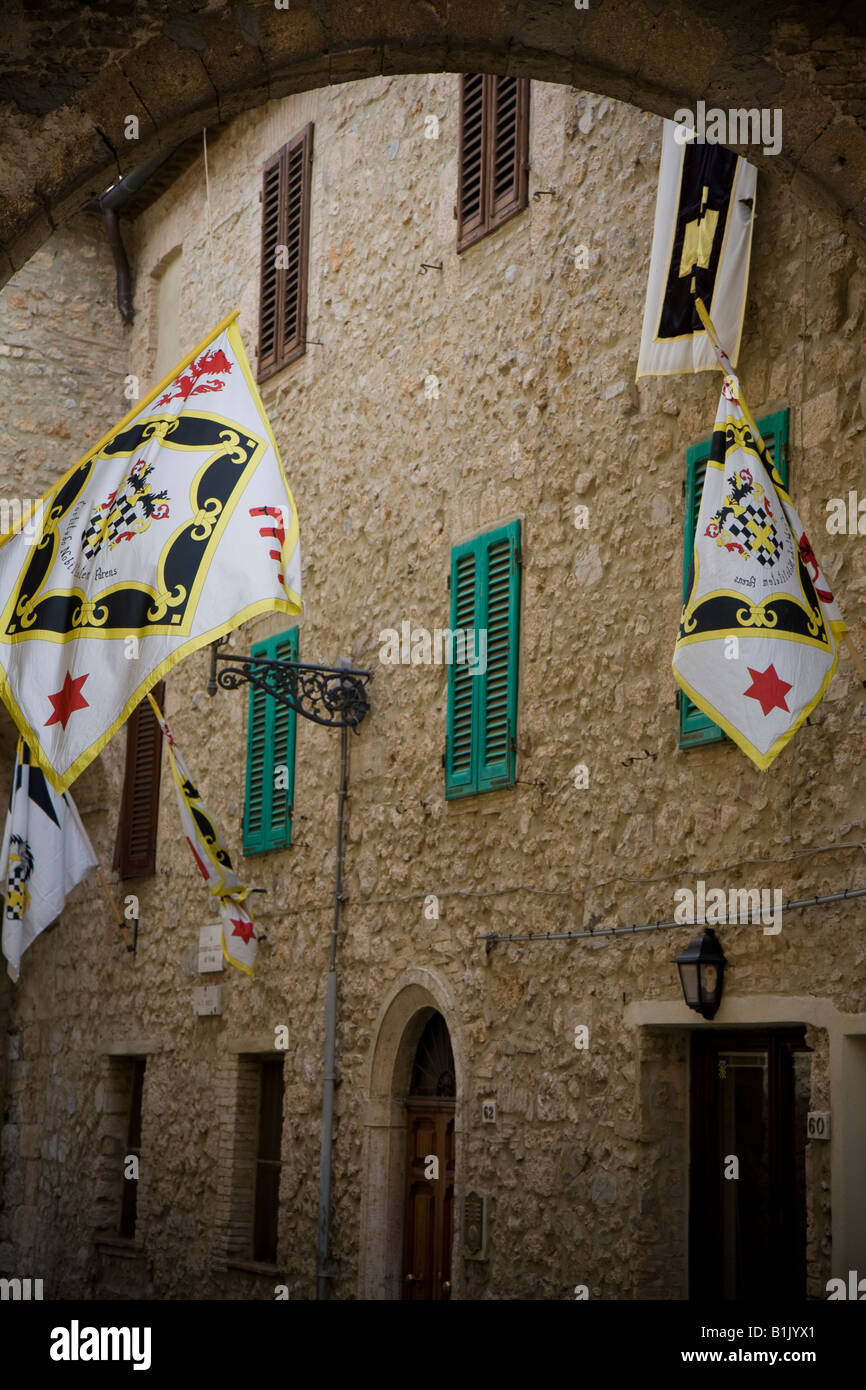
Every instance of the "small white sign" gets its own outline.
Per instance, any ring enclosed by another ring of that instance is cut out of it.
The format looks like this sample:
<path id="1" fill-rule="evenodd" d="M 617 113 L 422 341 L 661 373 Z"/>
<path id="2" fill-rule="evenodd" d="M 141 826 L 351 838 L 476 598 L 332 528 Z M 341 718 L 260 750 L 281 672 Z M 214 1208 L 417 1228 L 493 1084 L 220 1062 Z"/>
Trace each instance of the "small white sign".
<path id="1" fill-rule="evenodd" d="M 220 971 L 224 970 L 224 959 L 221 944 L 221 923 L 203 925 L 200 929 L 198 959 L 198 973 L 207 973 Z"/>
<path id="2" fill-rule="evenodd" d="M 809 1112 L 807 1116 L 807 1138 L 814 1140 L 826 1141 L 830 1139 L 831 1112 Z"/>
<path id="3" fill-rule="evenodd" d="M 496 1123 L 496 1102 L 493 1100 L 484 1100 L 482 1103 L 482 1122 L 487 1123 Z"/>
<path id="4" fill-rule="evenodd" d="M 195 1012 L 197 1016 L 216 1016 L 222 1014 L 221 987 L 217 986 L 200 986 L 193 989 Z"/>

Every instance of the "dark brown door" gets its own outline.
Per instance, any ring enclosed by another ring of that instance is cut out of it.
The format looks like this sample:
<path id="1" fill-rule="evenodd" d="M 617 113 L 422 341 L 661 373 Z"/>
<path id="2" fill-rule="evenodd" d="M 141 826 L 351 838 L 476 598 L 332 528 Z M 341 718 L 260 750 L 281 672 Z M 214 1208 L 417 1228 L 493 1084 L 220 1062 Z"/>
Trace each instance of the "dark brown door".
<path id="1" fill-rule="evenodd" d="M 438 1301 L 450 1298 L 455 1144 L 453 1100 L 411 1100 L 407 1102 L 407 1148 L 403 1278 L 403 1299 L 413 1301 Z"/>
<path id="2" fill-rule="evenodd" d="M 697 1031 L 692 1040 L 690 1207 L 690 1297 L 728 1300 L 805 1298 L 805 1145 L 809 1090 L 809 1056 L 802 1028 L 741 1032 Z"/>

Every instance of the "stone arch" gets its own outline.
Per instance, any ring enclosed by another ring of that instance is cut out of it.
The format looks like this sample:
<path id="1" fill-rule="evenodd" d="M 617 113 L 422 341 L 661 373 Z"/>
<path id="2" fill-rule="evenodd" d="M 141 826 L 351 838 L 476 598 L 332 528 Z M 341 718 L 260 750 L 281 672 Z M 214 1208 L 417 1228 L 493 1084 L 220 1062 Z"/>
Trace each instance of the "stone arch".
<path id="1" fill-rule="evenodd" d="M 463 1191 L 463 1122 L 467 1077 L 461 1026 L 454 997 L 446 981 L 432 970 L 414 967 L 405 971 L 392 987 L 381 1008 L 373 1035 L 364 1108 L 364 1141 L 358 1297 L 367 1300 L 397 1300 L 401 1295 L 401 1274 L 406 1137 L 405 1098 L 409 1090 L 412 1065 L 419 1039 L 432 1013 L 439 1012 L 446 1022 L 453 1052 L 456 1084 L 455 1126 L 456 1140 L 455 1193 L 458 1216 L 455 1222 L 452 1277 L 455 1299 L 462 1296 L 462 1234 L 459 1216 Z"/>
<path id="2" fill-rule="evenodd" d="M 137 0 L 125 7 L 108 6 L 102 22 L 61 8 L 41 12 L 14 2 L 3 79 L 4 119 L 0 143 L 0 284 L 25 262 L 56 227 L 115 179 L 182 140 L 273 98 L 351 80 L 401 73 L 483 71 L 523 75 L 598 92 L 665 116 L 704 99 L 709 106 L 783 109 L 782 153 L 770 162 L 804 195 L 834 201 L 853 230 L 866 229 L 866 71 L 860 57 L 866 12 L 791 0 L 784 7 L 730 4 L 730 0 L 656 0 L 593 0 L 584 8 L 564 0 L 474 0 L 470 6 L 441 0 L 286 0 L 211 0 L 205 11 L 186 13 L 170 0 Z M 130 115 L 138 120 L 138 139 L 127 139 Z M 749 148 L 749 158 L 766 163 L 760 149 Z"/>

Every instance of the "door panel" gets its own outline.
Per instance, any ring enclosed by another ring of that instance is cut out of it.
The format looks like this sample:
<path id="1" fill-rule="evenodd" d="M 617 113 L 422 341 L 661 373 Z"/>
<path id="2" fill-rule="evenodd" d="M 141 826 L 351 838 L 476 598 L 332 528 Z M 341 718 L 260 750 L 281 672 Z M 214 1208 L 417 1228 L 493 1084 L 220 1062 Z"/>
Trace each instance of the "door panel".
<path id="1" fill-rule="evenodd" d="M 805 1130 L 810 1072 L 803 1028 L 744 1033 L 713 1031 L 694 1033 L 692 1047 L 690 1210 L 690 1296 L 731 1300 L 805 1297 Z"/>
<path id="2" fill-rule="evenodd" d="M 407 1250 L 410 1268 L 406 1273 L 412 1273 L 412 1282 L 406 1293 L 406 1297 L 414 1301 L 430 1301 L 433 1297 L 433 1285 L 435 1254 L 435 1199 L 429 1183 L 412 1183 L 408 1196 L 407 1209 Z"/>
<path id="3" fill-rule="evenodd" d="M 403 1299 L 410 1301 L 440 1301 L 450 1297 L 451 1253 L 453 1226 L 454 1135 L 454 1104 L 446 1101 L 408 1101 L 407 1106 L 407 1152 L 403 1284 Z M 439 1176 L 427 1178 L 425 1174 L 430 1156 L 438 1160 Z"/>

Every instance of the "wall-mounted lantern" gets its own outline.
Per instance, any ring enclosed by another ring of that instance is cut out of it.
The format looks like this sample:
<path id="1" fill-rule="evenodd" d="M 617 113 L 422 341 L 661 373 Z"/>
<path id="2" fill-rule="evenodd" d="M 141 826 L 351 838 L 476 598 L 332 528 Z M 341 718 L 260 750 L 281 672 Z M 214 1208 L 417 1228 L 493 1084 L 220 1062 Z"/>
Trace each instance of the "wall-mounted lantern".
<path id="1" fill-rule="evenodd" d="M 675 960 L 679 970 L 680 979 L 686 1004 L 707 1019 L 711 1019 L 717 1012 L 722 998 L 724 969 L 726 962 L 721 945 L 711 927 L 706 927 L 702 935 L 695 937 L 686 949 Z"/>

